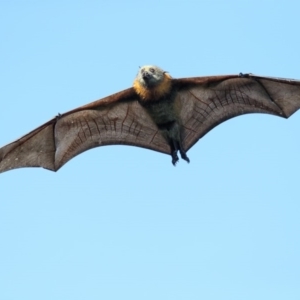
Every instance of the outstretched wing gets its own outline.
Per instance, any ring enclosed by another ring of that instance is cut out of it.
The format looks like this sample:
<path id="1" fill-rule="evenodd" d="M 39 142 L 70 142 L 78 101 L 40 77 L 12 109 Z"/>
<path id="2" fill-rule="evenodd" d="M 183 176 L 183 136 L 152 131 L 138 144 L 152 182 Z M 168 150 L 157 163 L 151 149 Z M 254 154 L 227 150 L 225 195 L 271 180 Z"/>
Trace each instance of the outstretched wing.
<path id="1" fill-rule="evenodd" d="M 177 79 L 175 81 L 179 91 L 177 99 L 181 107 L 180 112 L 183 128 L 183 146 L 186 151 L 192 147 L 196 142 L 210 130 L 219 124 L 229 119 L 239 115 L 251 113 L 265 113 L 287 118 L 300 108 L 300 81 L 267 77 L 261 77 L 248 74 L 249 75 L 231 76 L 222 76 L 191 78 Z"/>
<path id="2" fill-rule="evenodd" d="M 0 172 L 22 167 L 41 167 L 55 171 L 75 156 L 89 149 L 100 146 L 118 144 L 130 145 L 142 147 L 165 153 L 169 152 L 169 146 L 158 131 L 157 127 L 137 101 L 136 95 L 131 88 L 118 93 L 73 110 L 49 121 L 21 138 L 5 146 L 0 149 Z"/>

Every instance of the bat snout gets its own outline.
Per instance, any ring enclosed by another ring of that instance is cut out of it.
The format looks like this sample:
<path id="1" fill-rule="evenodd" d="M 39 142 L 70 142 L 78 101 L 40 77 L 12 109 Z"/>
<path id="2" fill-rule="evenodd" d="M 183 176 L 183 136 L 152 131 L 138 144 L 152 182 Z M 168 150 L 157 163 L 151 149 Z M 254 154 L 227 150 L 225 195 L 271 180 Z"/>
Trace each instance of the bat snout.
<path id="1" fill-rule="evenodd" d="M 151 74 L 147 72 L 143 72 L 142 74 L 142 78 L 147 81 L 148 80 L 151 78 Z"/>

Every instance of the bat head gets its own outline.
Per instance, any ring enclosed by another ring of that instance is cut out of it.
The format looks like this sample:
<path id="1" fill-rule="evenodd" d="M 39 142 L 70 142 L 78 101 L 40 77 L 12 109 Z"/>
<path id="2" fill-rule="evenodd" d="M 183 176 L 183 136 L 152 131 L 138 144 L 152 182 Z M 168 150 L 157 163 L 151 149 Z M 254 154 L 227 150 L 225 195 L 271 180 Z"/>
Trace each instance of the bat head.
<path id="1" fill-rule="evenodd" d="M 145 100 L 155 100 L 169 93 L 171 89 L 171 76 L 167 72 L 156 66 L 151 65 L 147 65 L 140 68 L 138 73 L 134 81 L 133 86 L 135 90 L 140 97 Z"/>
<path id="2" fill-rule="evenodd" d="M 149 88 L 153 87 L 157 85 L 163 81 L 165 72 L 160 68 L 156 66 L 151 65 L 147 65 L 140 68 L 138 73 L 136 77 L 136 80 L 138 80 L 140 84 L 144 86 L 145 87 L 149 87 Z"/>

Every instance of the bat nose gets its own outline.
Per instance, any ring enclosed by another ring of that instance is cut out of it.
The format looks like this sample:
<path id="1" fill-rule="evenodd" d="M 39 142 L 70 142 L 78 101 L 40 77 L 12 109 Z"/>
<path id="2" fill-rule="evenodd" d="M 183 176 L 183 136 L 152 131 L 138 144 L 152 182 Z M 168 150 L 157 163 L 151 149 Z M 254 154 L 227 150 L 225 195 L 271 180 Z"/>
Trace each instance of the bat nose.
<path id="1" fill-rule="evenodd" d="M 150 78 L 150 73 L 146 72 L 143 72 L 142 75 L 143 79 L 147 80 L 148 79 Z"/>

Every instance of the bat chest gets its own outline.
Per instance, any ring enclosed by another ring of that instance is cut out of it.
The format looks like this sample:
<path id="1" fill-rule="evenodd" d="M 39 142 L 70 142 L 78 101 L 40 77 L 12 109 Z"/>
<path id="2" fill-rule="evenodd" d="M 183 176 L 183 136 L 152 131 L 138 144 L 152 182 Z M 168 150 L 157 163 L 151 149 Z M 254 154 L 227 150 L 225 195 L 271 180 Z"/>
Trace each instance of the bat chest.
<path id="1" fill-rule="evenodd" d="M 158 101 L 149 103 L 145 106 L 144 107 L 152 119 L 156 124 L 158 127 L 162 127 L 164 124 L 168 124 L 176 121 L 177 117 L 175 108 L 174 101 L 169 99 L 165 99 Z"/>

